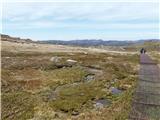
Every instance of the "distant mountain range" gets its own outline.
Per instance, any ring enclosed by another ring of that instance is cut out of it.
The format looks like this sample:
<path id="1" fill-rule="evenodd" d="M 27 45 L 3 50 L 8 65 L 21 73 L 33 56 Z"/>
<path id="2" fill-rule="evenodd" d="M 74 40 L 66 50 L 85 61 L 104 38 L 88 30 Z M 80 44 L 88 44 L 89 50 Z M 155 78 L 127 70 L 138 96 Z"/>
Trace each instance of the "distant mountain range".
<path id="1" fill-rule="evenodd" d="M 107 46 L 126 46 L 136 44 L 142 44 L 147 41 L 148 42 L 160 42 L 160 39 L 152 39 L 140 40 L 132 41 L 122 40 L 124 41 L 111 40 L 107 41 L 99 39 L 100 40 L 90 39 L 92 40 L 86 39 L 82 40 L 71 40 L 67 41 L 61 40 L 48 40 L 40 41 L 40 43 L 54 44 L 61 45 L 67 45 L 82 46 L 102 46 L 100 45 Z"/>
<path id="2" fill-rule="evenodd" d="M 157 42 L 160 43 L 160 39 L 149 39 L 141 40 L 131 41 L 125 40 L 121 41 L 115 40 L 108 40 L 108 41 L 100 39 L 91 39 L 75 40 L 71 40 L 67 41 L 61 40 L 46 40 L 38 41 L 34 41 L 30 39 L 23 39 L 19 37 L 12 37 L 8 35 L 2 34 L 0 34 L 1 40 L 4 41 L 16 42 L 21 43 L 35 43 L 48 44 L 65 45 L 82 46 L 86 47 L 91 46 L 124 46 L 137 45 L 144 44 L 146 42 L 155 42 L 153 43 Z"/>

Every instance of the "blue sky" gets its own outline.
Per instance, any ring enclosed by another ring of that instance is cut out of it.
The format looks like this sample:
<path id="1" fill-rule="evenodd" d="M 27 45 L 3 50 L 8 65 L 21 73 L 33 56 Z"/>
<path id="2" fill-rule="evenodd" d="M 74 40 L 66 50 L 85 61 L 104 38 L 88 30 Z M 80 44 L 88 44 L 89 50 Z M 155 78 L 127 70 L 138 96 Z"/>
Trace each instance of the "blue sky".
<path id="1" fill-rule="evenodd" d="M 46 0 L 43 2 L 39 0 L 39 2 L 31 0 L 28 2 L 20 2 L 8 0 L 6 3 L 3 3 L 2 20 L 3 24 L 2 28 L 2 33 L 11 35 L 12 36 L 18 36 L 24 38 L 31 38 L 35 40 L 39 40 L 58 39 L 62 40 L 85 39 L 93 39 L 116 40 L 130 40 L 145 39 L 154 38 L 158 39 L 160 34 L 159 27 L 159 5 L 157 1 L 149 2 L 123 2 L 125 1 L 117 2 L 102 2 L 104 1 L 98 2 L 63 2 L 50 2 Z"/>

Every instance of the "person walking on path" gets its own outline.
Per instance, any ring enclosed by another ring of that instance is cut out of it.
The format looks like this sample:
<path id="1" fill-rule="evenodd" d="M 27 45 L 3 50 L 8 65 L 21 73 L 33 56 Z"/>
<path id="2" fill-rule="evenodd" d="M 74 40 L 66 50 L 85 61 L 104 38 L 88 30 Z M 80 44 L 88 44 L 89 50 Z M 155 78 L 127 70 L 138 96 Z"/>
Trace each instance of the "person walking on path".
<path id="1" fill-rule="evenodd" d="M 141 54 L 145 54 L 146 52 L 146 51 L 143 47 L 140 51 Z"/>

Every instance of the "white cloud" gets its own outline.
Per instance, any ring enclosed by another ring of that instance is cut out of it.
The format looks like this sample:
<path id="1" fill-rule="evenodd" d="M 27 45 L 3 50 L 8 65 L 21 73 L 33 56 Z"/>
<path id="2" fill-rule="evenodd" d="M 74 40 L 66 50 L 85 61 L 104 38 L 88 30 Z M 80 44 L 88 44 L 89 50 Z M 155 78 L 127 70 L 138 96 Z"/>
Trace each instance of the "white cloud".
<path id="1" fill-rule="evenodd" d="M 47 29 L 51 29 L 55 31 L 57 28 L 62 30 L 67 29 L 86 30 L 90 31 L 94 30 L 103 31 L 101 32 L 112 30 L 123 30 L 124 32 L 130 30 L 142 30 L 140 31 L 147 30 L 158 31 L 159 29 L 158 23 L 159 11 L 158 12 L 159 7 L 157 3 L 137 2 L 131 2 L 133 3 L 125 2 L 119 2 L 115 3 L 111 2 L 99 3 L 101 2 L 93 3 L 53 3 L 55 2 L 50 3 L 44 2 L 46 3 L 38 3 L 34 2 L 28 3 L 19 3 L 3 3 L 3 24 L 5 31 L 9 30 L 11 31 L 22 30 Z"/>
<path id="2" fill-rule="evenodd" d="M 12 3 L 8 4 L 4 4 L 4 10 L 3 15 L 4 13 L 4 18 L 7 19 L 11 21 L 25 21 L 23 20 L 29 21 L 42 19 L 46 19 L 48 18 L 46 17 L 51 17 L 47 19 L 54 20 L 58 20 L 75 19 L 80 19 L 80 20 L 84 19 L 94 21 L 107 21 L 112 20 L 110 21 L 119 20 L 126 20 L 144 18 L 154 19 L 154 18 L 158 17 L 158 4 L 154 3 L 87 3 L 89 4 L 83 3 Z"/>
<path id="3" fill-rule="evenodd" d="M 58 21 L 65 22 L 66 20 L 70 20 L 73 22 L 76 20 L 84 20 L 99 23 L 104 22 L 108 23 L 110 22 L 129 21 L 139 19 L 150 20 L 154 20 L 158 19 L 158 5 L 154 3 L 136 3 L 132 4 L 126 3 L 104 3 L 106 4 L 96 3 L 85 4 L 83 3 L 79 4 L 75 3 L 44 3 L 46 4 L 40 3 L 12 3 L 8 4 L 5 4 L 3 9 L 3 13 L 4 21 L 8 21 L 12 23 L 34 23 L 42 21 L 53 22 L 53 23 Z"/>

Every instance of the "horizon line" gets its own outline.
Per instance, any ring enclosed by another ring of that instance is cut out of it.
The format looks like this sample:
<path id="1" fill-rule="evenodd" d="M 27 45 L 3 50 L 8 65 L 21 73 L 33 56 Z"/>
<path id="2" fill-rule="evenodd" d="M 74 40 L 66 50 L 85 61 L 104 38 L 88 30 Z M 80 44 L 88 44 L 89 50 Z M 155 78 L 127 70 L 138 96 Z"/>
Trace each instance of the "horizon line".
<path id="1" fill-rule="evenodd" d="M 52 40 L 59 41 L 69 41 L 84 40 L 95 40 L 99 41 L 97 40 L 108 41 L 133 41 L 148 40 L 156 40 L 160 41 L 160 38 L 148 38 L 144 39 L 146 38 L 142 39 L 144 38 L 136 39 L 118 39 L 120 40 L 116 39 L 105 39 L 99 38 L 97 39 L 93 38 L 89 38 L 77 39 L 79 38 L 71 39 L 65 39 L 67 40 L 63 39 L 35 39 L 28 37 L 22 37 L 18 36 L 10 35 L 4 33 L 0 33 L 0 37 L 1 39 L 1 35 L 9 35 L 7 36 L 11 37 L 15 38 L 13 37 L 17 38 L 15 37 L 22 39 L 29 39 L 33 41 L 52 41 L 50 40 L 54 41 Z"/>

